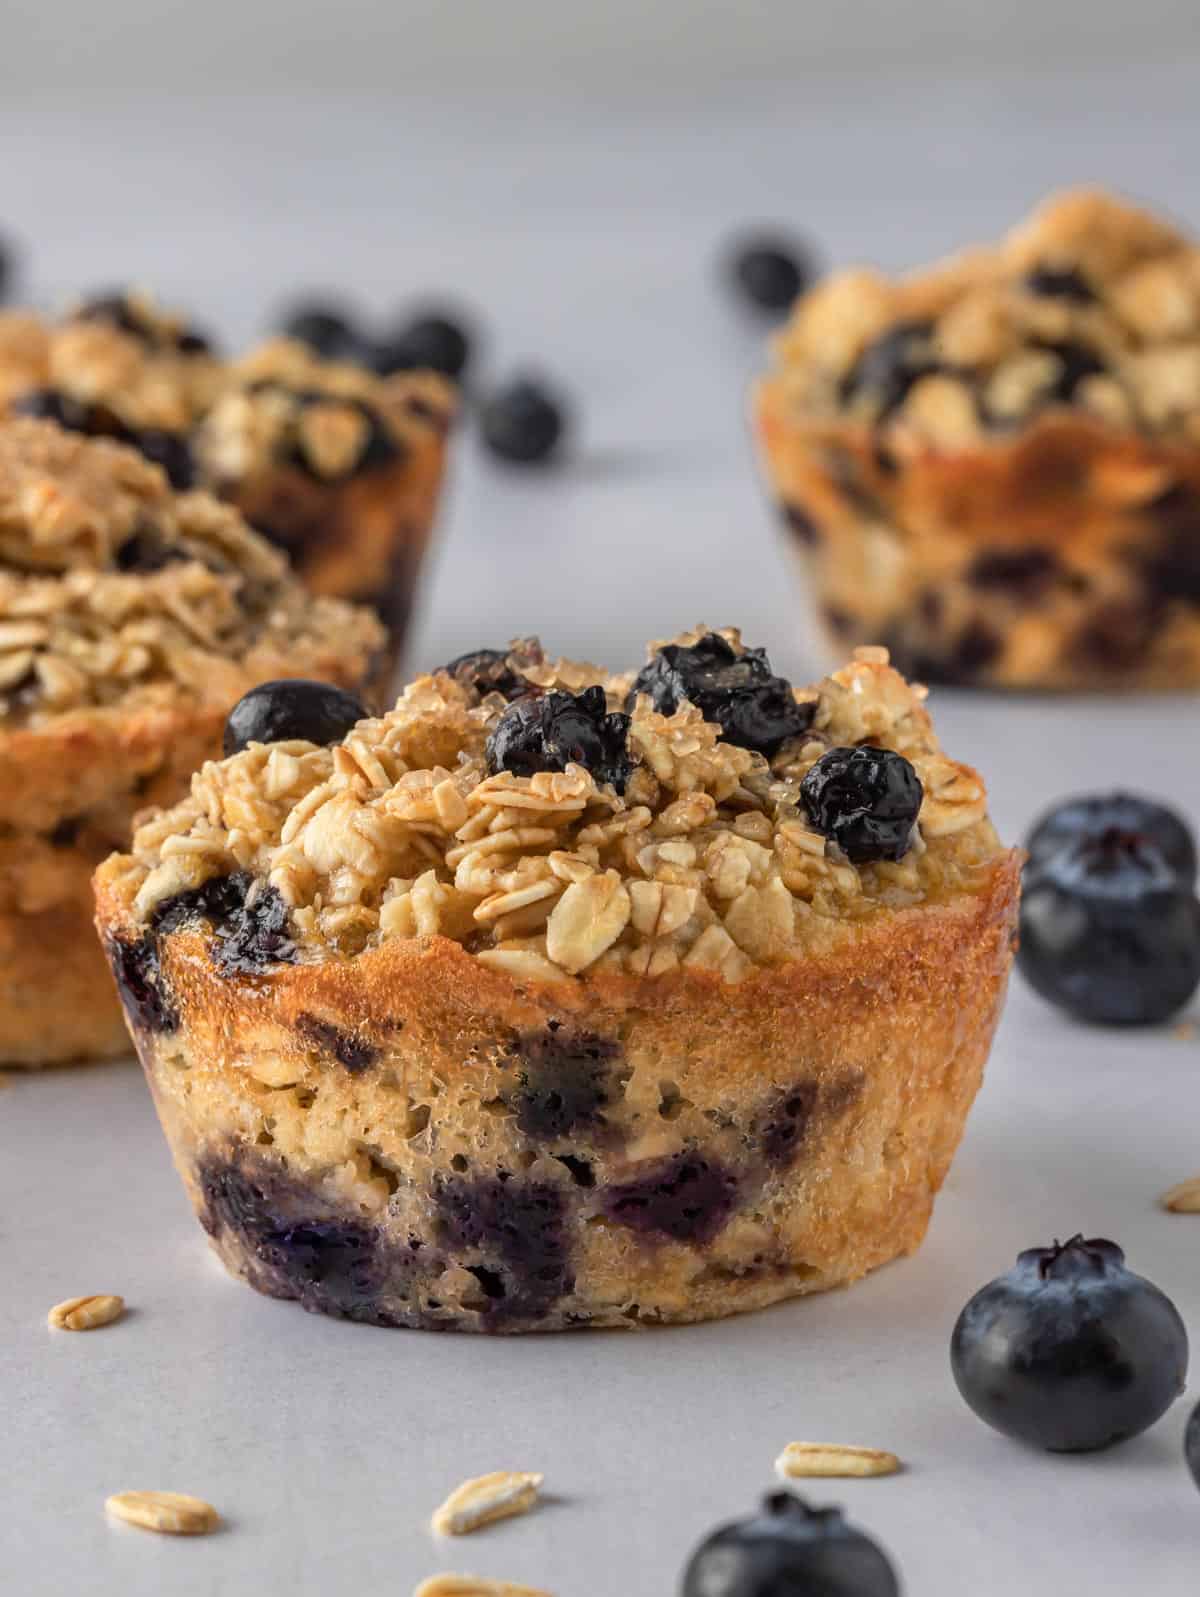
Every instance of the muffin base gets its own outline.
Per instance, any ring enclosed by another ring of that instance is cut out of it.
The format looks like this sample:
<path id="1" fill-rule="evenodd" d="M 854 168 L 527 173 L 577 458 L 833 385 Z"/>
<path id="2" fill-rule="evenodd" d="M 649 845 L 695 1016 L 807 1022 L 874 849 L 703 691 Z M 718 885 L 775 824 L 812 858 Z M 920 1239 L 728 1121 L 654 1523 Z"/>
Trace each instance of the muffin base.
<path id="1" fill-rule="evenodd" d="M 708 971 L 641 980 L 610 974 L 552 984 L 515 983 L 443 937 L 392 941 L 349 962 L 276 967 L 260 976 L 221 973 L 212 936 L 186 929 L 156 939 L 134 931 L 101 870 L 98 881 L 99 924 L 124 985 L 131 1027 L 177 1165 L 211 1241 L 229 1269 L 259 1290 L 338 1317 L 391 1326 L 507 1332 L 704 1320 L 846 1283 L 920 1244 L 980 1081 L 1011 962 L 1019 866 L 1005 854 L 981 869 L 977 892 L 878 914 L 867 923 L 831 922 L 825 942 L 803 959 L 729 985 Z"/>
<path id="2" fill-rule="evenodd" d="M 35 914 L 0 913 L 0 1064 L 29 1068 L 130 1054 L 129 1037 L 104 953 L 94 934 L 90 890 L 85 897 Z M 90 872 L 85 868 L 80 880 L 87 888 Z"/>

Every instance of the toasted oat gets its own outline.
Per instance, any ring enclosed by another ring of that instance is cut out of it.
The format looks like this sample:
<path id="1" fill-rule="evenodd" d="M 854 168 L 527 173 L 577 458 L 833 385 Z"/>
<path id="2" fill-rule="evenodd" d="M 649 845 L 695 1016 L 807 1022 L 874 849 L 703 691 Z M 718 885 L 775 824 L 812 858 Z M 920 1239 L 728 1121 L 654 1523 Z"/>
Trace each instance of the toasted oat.
<path id="1" fill-rule="evenodd" d="M 1162 1208 L 1175 1213 L 1200 1213 L 1200 1174 L 1170 1188 L 1160 1196 L 1159 1203 Z"/>
<path id="2" fill-rule="evenodd" d="M 543 1474 L 500 1471 L 464 1481 L 433 1514 L 432 1529 L 443 1536 L 467 1534 L 501 1519 L 526 1513 L 533 1507 L 544 1478 Z"/>
<path id="3" fill-rule="evenodd" d="M 888 1451 L 852 1445 L 794 1442 L 787 1445 L 776 1461 L 776 1471 L 784 1479 L 815 1477 L 873 1477 L 896 1473 L 901 1467 L 900 1458 Z"/>
<path id="4" fill-rule="evenodd" d="M 118 1294 L 94 1294 L 70 1298 L 53 1306 L 47 1315 L 47 1323 L 51 1328 L 71 1331 L 88 1331 L 110 1323 L 121 1317 L 125 1308 L 124 1299 Z"/>
<path id="5" fill-rule="evenodd" d="M 212 1505 L 196 1497 L 179 1493 L 141 1490 L 118 1493 L 107 1498 L 105 1505 L 107 1512 L 127 1523 L 160 1533 L 175 1535 L 198 1535 L 210 1533 L 219 1524 L 219 1515 Z"/>
<path id="6" fill-rule="evenodd" d="M 431 1577 L 421 1583 L 414 1591 L 413 1597 L 552 1597 L 548 1592 L 513 1583 L 465 1574 L 442 1573 Z"/>

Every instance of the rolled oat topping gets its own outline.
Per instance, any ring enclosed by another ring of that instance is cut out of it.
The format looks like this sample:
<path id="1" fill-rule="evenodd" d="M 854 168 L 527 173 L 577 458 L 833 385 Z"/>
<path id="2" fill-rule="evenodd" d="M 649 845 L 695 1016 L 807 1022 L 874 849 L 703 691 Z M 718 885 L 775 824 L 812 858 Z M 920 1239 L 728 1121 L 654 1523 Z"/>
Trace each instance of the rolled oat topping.
<path id="1" fill-rule="evenodd" d="M 720 726 L 685 699 L 667 716 L 642 693 L 633 697 L 626 737 L 630 771 L 623 792 L 575 759 L 561 769 L 489 772 L 486 746 L 510 706 L 501 692 L 479 693 L 444 671 L 415 680 L 387 715 L 361 722 L 331 749 L 296 741 L 251 747 L 196 774 L 189 800 L 148 820 L 137 832 L 121 885 L 136 918 L 153 926 L 167 905 L 219 878 L 247 880 L 286 908 L 295 958 L 306 962 L 353 955 L 395 938 L 449 937 L 489 966 L 524 978 L 554 980 L 611 969 L 650 977 L 682 967 L 707 969 L 735 982 L 756 967 L 787 961 L 830 936 L 831 924 L 970 888 L 997 848 L 979 777 L 942 754 L 918 689 L 890 669 L 885 650 L 863 649 L 847 667 L 796 698 L 809 725 L 768 757 L 725 740 Z M 866 743 L 892 749 L 912 764 L 923 790 L 919 819 L 903 857 L 855 865 L 812 826 L 801 799 L 800 782 L 827 749 Z M 524 639 L 507 665 L 550 692 L 602 691 L 612 715 L 625 703 L 632 679 L 567 661 L 549 662 Z M 744 649 L 736 629 L 719 634 L 736 653 Z M 675 642 L 684 646 L 709 633 L 702 627 Z"/>
<path id="2" fill-rule="evenodd" d="M 172 494 L 162 473 L 130 448 L 66 433 L 48 423 L 24 419 L 0 425 L 0 714 L 13 723 L 38 723 L 50 716 L 81 708 L 134 703 L 167 693 L 232 702 L 250 680 L 273 674 L 283 660 L 316 667 L 333 636 L 367 657 L 382 644 L 382 630 L 366 614 L 333 600 L 310 598 L 291 577 L 284 559 L 248 529 L 240 514 L 204 494 Z"/>
<path id="3" fill-rule="evenodd" d="M 1081 189 L 1053 197 L 994 246 L 970 250 L 921 272 L 893 279 L 868 268 L 833 273 L 802 299 L 776 348 L 795 410 L 809 416 L 849 417 L 886 429 L 896 450 L 965 447 L 992 431 L 1009 429 L 1049 409 L 1068 406 L 1115 425 L 1154 435 L 1200 439 L 1200 245 L 1172 226 L 1102 192 Z"/>

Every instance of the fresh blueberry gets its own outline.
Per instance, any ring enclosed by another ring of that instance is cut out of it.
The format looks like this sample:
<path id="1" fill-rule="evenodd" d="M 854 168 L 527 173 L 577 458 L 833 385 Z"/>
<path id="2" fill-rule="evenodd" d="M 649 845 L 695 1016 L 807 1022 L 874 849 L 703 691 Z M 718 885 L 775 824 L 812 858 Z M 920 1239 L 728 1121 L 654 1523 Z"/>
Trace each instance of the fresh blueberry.
<path id="1" fill-rule="evenodd" d="M 692 1555 L 684 1574 L 680 1597 L 899 1597 L 899 1583 L 893 1566 L 880 1547 L 864 1533 L 846 1523 L 839 1508 L 813 1508 L 791 1492 L 777 1491 L 764 1498 L 761 1513 L 724 1525 L 706 1539 Z"/>
<path id="2" fill-rule="evenodd" d="M 253 688 L 235 704 L 226 721 L 223 747 L 226 757 L 245 750 L 252 742 L 267 743 L 301 739 L 322 746 L 340 741 L 369 712 L 355 696 L 331 684 L 304 679 L 283 679 L 266 682 Z"/>
<path id="3" fill-rule="evenodd" d="M 1026 979 L 1041 996 L 1079 1019 L 1110 1025 L 1151 1025 L 1168 1019 L 1186 1003 L 1200 982 L 1200 903 L 1148 836 L 1112 827 L 1097 833 L 1082 833 L 1027 870 L 1021 899 L 1018 963 Z"/>
<path id="4" fill-rule="evenodd" d="M 886 748 L 866 746 L 832 748 L 811 767 L 801 782 L 801 798 L 815 829 L 836 843 L 851 862 L 859 864 L 877 860 L 898 860 L 907 852 L 923 798 L 923 787 L 911 763 L 901 755 Z"/>
<path id="5" fill-rule="evenodd" d="M 531 683 L 508 665 L 509 651 L 480 649 L 459 656 L 435 669 L 453 677 L 464 688 L 482 698 L 490 693 L 498 693 L 510 701 L 521 696 L 529 691 Z"/>
<path id="6" fill-rule="evenodd" d="M 1196 1405 L 1190 1416 L 1185 1433 L 1185 1457 L 1189 1470 L 1196 1485 L 1200 1488 L 1200 1404 Z"/>
<path id="7" fill-rule="evenodd" d="M 1141 1433 L 1157 1421 L 1183 1390 L 1189 1356 L 1186 1329 L 1174 1305 L 1156 1286 L 1126 1269 L 1123 1251 L 1113 1242 L 1076 1236 L 1066 1243 L 1021 1252 L 1014 1268 L 982 1288 L 962 1310 L 951 1341 L 951 1365 L 960 1393 L 979 1418 L 1004 1434 L 1053 1452 L 1097 1450 Z"/>
<path id="8" fill-rule="evenodd" d="M 359 356 L 361 341 L 353 317 L 345 308 L 328 301 L 313 300 L 298 302 L 281 318 L 280 329 L 283 335 L 304 344 L 317 356 L 331 360 L 354 360 Z"/>
<path id="9" fill-rule="evenodd" d="M 471 354 L 471 340 L 461 322 L 442 312 L 431 312 L 413 318 L 383 340 L 374 353 L 373 366 L 382 375 L 390 375 L 396 372 L 421 369 L 435 371 L 457 380 L 468 366 Z"/>
<path id="10" fill-rule="evenodd" d="M 732 283 L 746 301 L 764 311 L 777 312 L 788 310 L 796 298 L 809 287 L 815 275 L 812 261 L 803 245 L 779 233 L 762 233 L 745 237 L 736 243 L 729 256 L 729 272 Z"/>
<path id="11" fill-rule="evenodd" d="M 558 449 L 566 426 L 566 417 L 561 399 L 538 382 L 527 378 L 520 378 L 499 389 L 484 401 L 480 413 L 480 426 L 485 445 L 498 458 L 517 464 L 540 464 L 549 460 Z"/>
<path id="12" fill-rule="evenodd" d="M 489 735 L 486 747 L 488 769 L 494 774 L 502 770 L 525 776 L 542 771 L 563 771 L 570 762 L 584 766 L 599 783 L 610 782 L 618 792 L 623 792 L 633 765 L 626 743 L 630 717 L 620 712 L 608 712 L 604 689 L 595 685 L 576 695 L 567 692 L 531 693 L 512 702 Z"/>
<path id="13" fill-rule="evenodd" d="M 720 634 L 708 633 L 692 646 L 670 644 L 657 651 L 635 680 L 627 698 L 627 708 L 632 709 L 639 694 L 648 695 L 656 712 L 672 715 L 685 699 L 698 707 L 706 720 L 720 724 L 724 741 L 768 755 L 774 754 L 784 741 L 809 729 L 815 712 L 814 703 L 796 701 L 789 682 L 773 673 L 764 649 L 747 649 L 739 654 Z"/>
<path id="14" fill-rule="evenodd" d="M 1187 823 L 1177 812 L 1158 801 L 1139 795 L 1118 791 L 1106 794 L 1082 795 L 1062 802 L 1039 819 L 1025 841 L 1028 860 L 1026 870 L 1031 874 L 1062 848 L 1082 838 L 1095 839 L 1111 831 L 1142 839 L 1155 847 L 1183 886 L 1194 886 L 1197 875 L 1197 855 L 1195 841 Z"/>
<path id="15" fill-rule="evenodd" d="M 1043 264 L 1033 268 L 1024 279 L 1024 286 L 1027 291 L 1036 296 L 1062 299 L 1079 304 L 1090 304 L 1095 302 L 1096 294 L 1081 271 L 1074 267 L 1056 268 Z"/>

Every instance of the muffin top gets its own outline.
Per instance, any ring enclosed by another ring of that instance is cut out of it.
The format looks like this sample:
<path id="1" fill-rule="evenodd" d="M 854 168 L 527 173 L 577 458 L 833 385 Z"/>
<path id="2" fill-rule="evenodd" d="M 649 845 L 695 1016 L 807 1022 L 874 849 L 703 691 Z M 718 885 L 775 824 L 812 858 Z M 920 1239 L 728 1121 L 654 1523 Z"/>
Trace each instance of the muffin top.
<path id="1" fill-rule="evenodd" d="M 197 436 L 196 449 L 205 478 L 219 485 L 235 483 L 283 463 L 320 482 L 337 482 L 390 465 L 402 458 L 414 433 L 432 427 L 443 431 L 454 415 L 453 385 L 432 372 L 405 372 L 384 379 L 359 366 L 321 360 L 299 342 L 279 337 L 260 346 L 228 370 L 222 393 Z"/>
<path id="2" fill-rule="evenodd" d="M 257 681 L 291 672 L 340 671 L 350 680 L 363 680 L 385 637 L 374 617 L 343 602 L 310 597 L 291 575 L 285 559 L 248 528 L 239 513 L 203 493 L 174 494 L 162 472 L 129 447 L 68 432 L 49 422 L 16 418 L 0 426 L 0 730 L 43 729 L 70 711 L 128 712 L 165 706 L 225 709 Z"/>
<path id="3" fill-rule="evenodd" d="M 791 405 L 813 421 L 848 421 L 884 431 L 895 452 L 963 448 L 1063 409 L 1139 434 L 1200 442 L 1200 246 L 1173 226 L 1097 190 L 1077 190 L 1052 197 L 995 245 L 970 250 L 925 270 L 894 279 L 868 267 L 834 273 L 801 299 L 776 345 L 777 367 Z"/>
<path id="4" fill-rule="evenodd" d="M 336 961 L 399 939 L 451 937 L 486 965 L 523 979 L 552 980 L 607 970 L 650 977 L 682 967 L 716 971 L 729 981 L 824 946 L 878 913 L 981 890 L 1003 850 L 987 817 L 985 790 L 975 772 L 943 755 L 924 707 L 924 693 L 891 670 L 883 649 L 861 649 L 850 664 L 812 689 L 794 690 L 737 633 L 700 628 L 652 649 L 638 676 L 546 657 L 534 638 L 465 657 L 408 685 L 391 713 L 350 726 L 338 743 L 253 742 L 253 717 L 233 716 L 242 750 L 196 774 L 189 799 L 142 824 L 129 855 L 105 866 L 105 883 L 135 923 L 162 931 L 207 924 L 215 931 L 214 957 L 226 970 L 254 968 L 246 950 L 259 949 L 262 963 Z"/>

